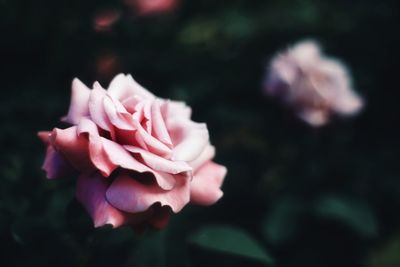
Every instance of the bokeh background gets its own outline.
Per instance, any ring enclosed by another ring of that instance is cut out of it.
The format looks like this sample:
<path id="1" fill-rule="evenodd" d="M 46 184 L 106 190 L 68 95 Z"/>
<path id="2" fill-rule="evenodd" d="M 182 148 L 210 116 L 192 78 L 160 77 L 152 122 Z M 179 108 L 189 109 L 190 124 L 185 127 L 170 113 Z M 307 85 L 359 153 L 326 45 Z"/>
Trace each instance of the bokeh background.
<path id="1" fill-rule="evenodd" d="M 195 266 L 278 266 L 293 267 L 350 266 L 385 267 L 400 266 L 400 229 L 399 96 L 399 42 L 400 8 L 397 0 L 368 1 L 276 0 L 183 0 L 171 9 L 149 14 L 132 5 L 133 1 L 60 1 L 40 0 L 32 1 L 0 0 L 1 113 L 0 200 L 0 266 Z M 189 206 L 173 217 L 166 230 L 136 235 L 129 227 L 113 230 L 108 227 L 94 229 L 88 215 L 74 198 L 74 178 L 49 182 L 40 168 L 45 150 L 35 132 L 62 126 L 58 119 L 67 112 L 72 78 L 78 77 L 89 85 L 97 79 L 105 87 L 118 72 L 131 73 L 137 81 L 159 96 L 185 101 L 193 107 L 193 119 L 208 124 L 212 142 L 217 148 L 216 161 L 227 166 L 229 171 L 223 187 L 225 195 L 214 207 Z M 304 38 L 314 38 L 322 44 L 326 53 L 344 60 L 351 70 L 356 90 L 364 97 L 367 106 L 359 116 L 346 120 L 336 119 L 326 127 L 314 129 L 300 121 L 286 107 L 262 94 L 262 84 L 268 60 L 279 50 Z"/>

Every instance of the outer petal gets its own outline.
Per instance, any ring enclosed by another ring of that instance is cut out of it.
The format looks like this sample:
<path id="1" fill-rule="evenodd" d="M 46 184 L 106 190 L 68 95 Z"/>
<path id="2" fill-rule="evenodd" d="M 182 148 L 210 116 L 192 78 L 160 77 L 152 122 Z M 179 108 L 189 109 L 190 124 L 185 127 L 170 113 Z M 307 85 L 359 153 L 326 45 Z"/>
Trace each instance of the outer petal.
<path id="1" fill-rule="evenodd" d="M 38 136 L 45 145 L 49 145 L 50 144 L 50 140 L 51 132 L 49 131 L 39 131 L 37 134 Z"/>
<path id="2" fill-rule="evenodd" d="M 205 148 L 209 142 L 209 136 L 207 128 L 205 124 L 197 123 L 188 120 L 179 119 L 172 121 L 170 121 L 168 126 L 170 133 L 172 139 L 175 146 L 173 152 L 171 159 L 178 161 L 192 161 L 196 159 Z"/>
<path id="3" fill-rule="evenodd" d="M 154 95 L 152 94 L 141 86 L 133 79 L 131 75 L 118 74 L 111 82 L 109 86 L 108 91 L 109 95 L 116 99 L 123 100 L 136 95 L 143 98 L 154 98 Z"/>
<path id="4" fill-rule="evenodd" d="M 80 119 L 84 116 L 86 116 L 89 114 L 88 101 L 89 101 L 90 89 L 79 80 L 80 79 L 75 78 L 72 83 L 72 88 L 70 105 L 68 113 L 62 120 L 71 124 L 78 124 Z"/>
<path id="5" fill-rule="evenodd" d="M 93 171 L 94 167 L 89 157 L 88 144 L 87 138 L 78 135 L 76 126 L 74 126 L 63 130 L 56 128 L 53 131 L 50 136 L 50 141 L 52 145 L 55 149 L 61 153 L 74 168 L 82 172 L 86 172 Z"/>
<path id="6" fill-rule="evenodd" d="M 191 115 L 192 112 L 190 107 L 189 107 L 183 102 L 168 100 L 166 101 L 165 101 L 161 107 L 161 110 L 164 120 L 168 121 L 169 118 L 177 118 L 190 119 Z"/>
<path id="7" fill-rule="evenodd" d="M 50 145 L 47 148 L 46 155 L 42 168 L 46 173 L 46 174 L 49 179 L 62 178 L 72 172 L 72 168 L 65 159 L 63 155 L 58 152 Z"/>
<path id="8" fill-rule="evenodd" d="M 115 208 L 107 202 L 105 195 L 108 185 L 105 179 L 97 174 L 90 176 L 82 175 L 78 178 L 76 195 L 78 200 L 82 203 L 94 221 L 94 226 L 99 227 L 107 224 L 111 224 L 115 228 L 125 224 L 137 224 L 147 220 L 152 216 L 152 211 L 134 214 L 128 214 Z"/>
<path id="9" fill-rule="evenodd" d="M 198 157 L 194 160 L 190 162 L 189 161 L 189 165 L 193 168 L 194 173 L 195 172 L 203 165 L 207 162 L 211 160 L 215 155 L 215 147 L 209 144 L 208 144 Z"/>
<path id="10" fill-rule="evenodd" d="M 202 166 L 195 174 L 193 179 L 191 183 L 191 202 L 201 205 L 211 205 L 213 204 L 222 197 L 223 193 L 220 189 L 221 186 L 227 171 L 225 167 L 210 161 Z"/>
<path id="11" fill-rule="evenodd" d="M 328 122 L 329 118 L 329 114 L 327 110 L 310 109 L 306 109 L 308 110 L 305 110 L 298 112 L 298 116 L 303 120 L 315 127 L 319 127 L 324 125 Z"/>
<path id="12" fill-rule="evenodd" d="M 102 88 L 100 84 L 96 82 L 93 89 L 90 94 L 89 102 L 88 103 L 90 116 L 93 121 L 100 127 L 105 130 L 110 131 L 111 131 L 111 124 L 109 120 L 105 111 L 103 103 L 106 96 L 106 91 Z"/>
<path id="13" fill-rule="evenodd" d="M 173 189 L 166 191 L 160 188 L 155 184 L 148 185 L 143 184 L 128 176 L 120 176 L 110 186 L 106 193 L 107 200 L 115 207 L 126 212 L 141 212 L 146 210 L 155 203 L 159 203 L 163 206 L 169 206 L 175 213 L 180 211 L 189 201 L 190 194 L 189 179 L 186 177 L 175 175 L 177 182 Z"/>

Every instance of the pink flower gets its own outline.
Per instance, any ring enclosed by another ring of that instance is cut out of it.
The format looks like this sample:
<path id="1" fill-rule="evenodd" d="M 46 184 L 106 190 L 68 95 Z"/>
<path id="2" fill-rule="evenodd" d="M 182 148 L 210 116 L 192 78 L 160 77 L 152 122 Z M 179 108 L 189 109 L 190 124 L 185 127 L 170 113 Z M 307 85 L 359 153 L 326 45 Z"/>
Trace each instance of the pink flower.
<path id="1" fill-rule="evenodd" d="M 40 132 L 39 136 L 47 146 L 47 152 L 43 167 L 49 178 L 59 178 L 75 172 L 79 173 L 76 196 L 90 214 L 96 227 L 109 223 L 114 227 L 129 225 L 139 228 L 150 226 L 161 228 L 165 226 L 171 212 L 177 213 L 189 202 L 202 205 L 213 205 L 223 194 L 220 188 L 226 173 L 226 168 L 213 162 L 215 150 L 209 141 L 209 134 L 205 124 L 193 122 L 190 118 L 191 110 L 185 103 L 158 98 L 138 84 L 130 75 L 119 74 L 112 80 L 107 91 L 96 81 L 91 90 L 78 79 L 74 79 L 72 86 L 72 94 L 69 112 L 62 120 L 72 126 L 65 129 L 54 128 L 51 132 Z"/>
<path id="2" fill-rule="evenodd" d="M 118 10 L 110 9 L 106 9 L 104 10 L 100 10 L 96 12 L 94 17 L 93 20 L 93 26 L 96 31 L 106 31 L 110 30 L 113 25 L 120 19 L 121 15 L 120 11 Z"/>
<path id="3" fill-rule="evenodd" d="M 313 126 L 322 126 L 328 122 L 332 113 L 334 113 L 345 116 L 355 114 L 360 111 L 363 106 L 363 100 L 353 91 L 347 69 L 343 64 L 333 59 L 327 58 L 322 54 L 318 45 L 312 41 L 304 41 L 297 44 L 283 53 L 279 54 L 272 59 L 265 85 L 265 90 L 268 94 L 279 97 L 285 102 L 296 110 L 298 116 L 305 121 Z"/>
<path id="4" fill-rule="evenodd" d="M 155 15 L 160 14 L 167 13 L 175 9 L 178 5 L 178 0 L 123 0 L 125 4 L 136 10 L 138 14 L 142 16 Z"/>
<path id="5" fill-rule="evenodd" d="M 100 79 L 106 80 L 111 78 L 122 69 L 122 66 L 121 61 L 118 55 L 112 51 L 107 51 L 109 52 L 102 52 L 97 55 L 96 54 L 96 59 L 95 59 L 93 68 L 95 76 Z"/>

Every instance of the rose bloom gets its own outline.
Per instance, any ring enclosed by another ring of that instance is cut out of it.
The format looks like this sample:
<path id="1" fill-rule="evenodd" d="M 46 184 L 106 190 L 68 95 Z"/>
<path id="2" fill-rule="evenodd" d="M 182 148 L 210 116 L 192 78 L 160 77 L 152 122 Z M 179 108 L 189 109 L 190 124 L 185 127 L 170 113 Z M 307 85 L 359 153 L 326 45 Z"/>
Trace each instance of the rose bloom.
<path id="1" fill-rule="evenodd" d="M 119 74 L 112 81 L 106 91 L 97 81 L 91 90 L 78 79 L 74 79 L 72 86 L 72 94 L 69 112 L 62 120 L 70 125 L 67 129 L 54 128 L 51 132 L 39 132 L 39 136 L 47 146 L 47 152 L 43 167 L 49 178 L 58 178 L 78 173 L 76 195 L 93 219 L 95 228 L 109 223 L 114 227 L 131 224 L 136 230 L 149 227 L 162 228 L 167 224 L 170 214 L 179 212 L 188 202 L 203 205 L 213 205 L 223 194 L 220 188 L 226 173 L 226 168 L 213 162 L 215 148 L 210 144 L 208 131 L 205 123 L 196 123 L 191 120 L 191 110 L 185 103 L 158 98 L 138 84 L 130 75 Z"/>
<path id="2" fill-rule="evenodd" d="M 136 10 L 138 14 L 142 16 L 155 15 L 160 14 L 167 13 L 176 9 L 178 5 L 178 0 L 123 0 L 124 3 L 129 6 Z"/>
<path id="3" fill-rule="evenodd" d="M 114 24 L 120 19 L 121 15 L 120 11 L 118 10 L 110 9 L 106 9 L 104 10 L 100 10 L 95 13 L 93 20 L 93 26 L 95 30 L 99 32 L 102 31 L 109 31 Z"/>
<path id="4" fill-rule="evenodd" d="M 284 52 L 277 55 L 271 61 L 264 88 L 266 93 L 270 95 L 279 97 L 296 111 L 298 116 L 312 126 L 322 126 L 328 122 L 332 113 L 334 113 L 345 116 L 354 114 L 360 111 L 363 105 L 362 99 L 356 94 L 352 88 L 349 75 L 345 66 L 336 60 L 325 57 L 322 53 L 317 43 L 310 41 L 303 41 L 290 48 Z"/>

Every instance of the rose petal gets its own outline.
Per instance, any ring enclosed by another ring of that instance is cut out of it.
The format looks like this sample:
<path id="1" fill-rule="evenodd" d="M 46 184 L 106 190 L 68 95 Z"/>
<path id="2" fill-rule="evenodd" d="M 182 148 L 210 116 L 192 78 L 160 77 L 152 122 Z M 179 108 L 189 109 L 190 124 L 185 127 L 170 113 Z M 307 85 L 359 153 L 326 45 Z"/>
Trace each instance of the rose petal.
<path id="1" fill-rule="evenodd" d="M 363 102 L 361 98 L 357 95 L 353 93 L 349 92 L 344 94 L 343 94 L 337 98 L 334 104 L 334 108 L 337 113 L 344 115 L 352 115 L 357 113 L 361 110 L 363 106 Z"/>
<path id="2" fill-rule="evenodd" d="M 163 190 L 155 184 L 147 185 L 143 184 L 128 176 L 119 176 L 110 186 L 106 193 L 107 200 L 115 207 L 126 212 L 140 212 L 148 209 L 152 204 L 159 203 L 163 206 L 169 206 L 176 213 L 180 211 L 189 201 L 190 194 L 189 179 L 179 175 L 175 175 L 177 182 L 173 189 L 167 191 Z"/>
<path id="3" fill-rule="evenodd" d="M 106 224 L 110 224 L 114 227 L 120 226 L 124 223 L 125 219 L 123 214 L 119 211 L 113 207 L 106 201 L 105 194 L 108 187 L 106 181 L 102 178 L 96 175 L 90 176 L 82 175 L 78 178 L 77 185 L 77 189 L 76 194 L 77 198 L 84 206 L 92 218 L 94 222 L 94 226 L 98 227 L 102 226 Z"/>
<path id="4" fill-rule="evenodd" d="M 154 131 L 154 136 L 166 145 L 170 147 L 172 147 L 172 142 L 167 129 L 161 112 L 160 101 L 153 101 L 152 105 L 151 106 L 151 111 L 152 123 Z"/>
<path id="5" fill-rule="evenodd" d="M 318 127 L 319 126 L 325 125 L 328 121 L 329 119 L 329 115 L 327 111 L 325 110 L 312 109 L 308 109 L 300 112 L 298 112 L 298 116 L 303 120 L 310 124 L 310 125 Z"/>
<path id="6" fill-rule="evenodd" d="M 143 161 L 147 166 L 156 171 L 159 171 L 167 173 L 176 174 L 184 172 L 192 171 L 192 167 L 189 166 L 186 162 L 180 161 L 171 161 L 156 155 L 140 148 L 132 146 L 124 146 L 125 149 L 133 153 L 137 153 L 138 154 L 142 157 Z"/>
<path id="7" fill-rule="evenodd" d="M 78 135 L 76 126 L 74 126 L 63 130 L 55 128 L 51 134 L 50 139 L 52 146 L 63 155 L 64 155 L 68 162 L 76 169 L 82 172 L 88 172 L 94 169 L 94 167 L 89 157 L 88 144 L 87 138 Z"/>
<path id="8" fill-rule="evenodd" d="M 208 144 L 198 157 L 194 160 L 190 162 L 189 163 L 189 164 L 193 169 L 194 172 L 196 172 L 198 168 L 208 161 L 210 161 L 215 155 L 215 147 L 209 144 Z"/>
<path id="9" fill-rule="evenodd" d="M 209 136 L 207 128 L 205 124 L 197 123 L 187 120 L 177 119 L 172 122 L 171 120 L 168 126 L 171 137 L 175 146 L 173 150 L 171 159 L 175 161 L 192 161 L 196 159 L 205 148 L 209 142 Z"/>
<path id="10" fill-rule="evenodd" d="M 135 112 L 136 108 L 137 105 L 142 101 L 140 97 L 135 95 L 133 96 L 131 96 L 122 100 L 121 99 L 121 103 L 125 108 L 126 110 L 132 114 Z"/>
<path id="11" fill-rule="evenodd" d="M 151 101 L 146 101 L 142 102 L 144 103 L 143 109 L 143 113 L 145 120 L 145 124 L 147 133 L 150 135 L 152 134 L 152 125 L 151 108 Z"/>
<path id="12" fill-rule="evenodd" d="M 103 103 L 105 112 L 107 115 L 109 120 L 113 125 L 119 129 L 126 130 L 134 130 L 135 128 L 132 121 L 132 117 L 126 110 L 119 102 L 114 100 L 110 97 L 106 96 Z"/>
<path id="13" fill-rule="evenodd" d="M 136 136 L 138 141 L 141 140 L 145 143 L 149 151 L 158 155 L 163 156 L 167 158 L 171 155 L 172 152 L 170 148 L 155 138 L 147 132 L 137 120 L 134 120 L 135 126 L 137 129 Z"/>
<path id="14" fill-rule="evenodd" d="M 96 82 L 93 89 L 90 94 L 89 101 L 88 103 L 90 116 L 93 121 L 100 127 L 105 130 L 110 131 L 111 131 L 111 124 L 104 109 L 104 104 L 103 106 L 104 99 L 106 96 L 106 91 L 102 88 L 100 84 Z"/>
<path id="15" fill-rule="evenodd" d="M 168 100 L 162 105 L 161 109 L 162 115 L 163 113 L 164 120 L 168 120 L 170 118 L 177 118 L 190 119 L 191 115 L 192 112 L 190 107 L 189 107 L 183 102 Z"/>
<path id="16" fill-rule="evenodd" d="M 90 176 L 86 175 L 82 175 L 78 178 L 76 195 L 78 200 L 80 201 L 93 219 L 95 228 L 107 224 L 111 224 L 115 228 L 127 224 L 133 224 L 133 225 L 141 223 L 151 218 L 153 213 L 152 211 L 145 211 L 141 213 L 132 214 L 128 214 L 115 208 L 106 201 L 106 193 L 108 185 L 104 178 L 96 174 Z"/>
<path id="17" fill-rule="evenodd" d="M 91 92 L 89 88 L 79 80 L 80 79 L 75 78 L 72 83 L 72 88 L 70 105 L 69 110 L 66 116 L 62 118 L 62 121 L 67 122 L 71 124 L 78 124 L 81 117 L 86 116 L 89 114 L 88 104 L 90 93 Z"/>
<path id="18" fill-rule="evenodd" d="M 66 176 L 70 173 L 72 172 L 72 167 L 68 163 L 64 157 L 63 155 L 58 152 L 50 145 L 47 148 L 45 159 L 42 168 L 46 173 L 47 178 L 52 179 L 62 178 Z"/>
<path id="19" fill-rule="evenodd" d="M 173 176 L 167 173 L 157 172 L 138 161 L 124 149 L 124 147 L 108 139 L 99 136 L 96 125 L 88 119 L 83 118 L 78 126 L 78 134 L 87 133 L 89 136 L 89 147 L 90 159 L 96 167 L 103 175 L 107 177 L 118 167 L 142 173 L 147 172 L 153 174 L 159 186 L 163 189 L 168 190 L 172 189 L 175 184 L 175 180 Z"/>
<path id="20" fill-rule="evenodd" d="M 213 204 L 222 197 L 223 193 L 220 189 L 227 171 L 225 167 L 210 161 L 202 166 L 194 175 L 193 179 L 191 182 L 191 202 L 201 205 L 211 205 Z"/>
<path id="21" fill-rule="evenodd" d="M 132 96 L 136 95 L 146 99 L 147 98 L 154 98 L 154 95 L 149 92 L 144 88 L 137 83 L 132 77 L 131 75 L 118 74 L 111 82 L 107 91 L 109 95 L 116 99 L 123 100 Z"/>
<path id="22" fill-rule="evenodd" d="M 51 132 L 49 131 L 39 131 L 38 134 L 38 136 L 45 145 L 49 145 L 50 144 L 50 140 Z"/>

